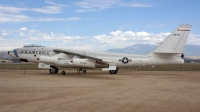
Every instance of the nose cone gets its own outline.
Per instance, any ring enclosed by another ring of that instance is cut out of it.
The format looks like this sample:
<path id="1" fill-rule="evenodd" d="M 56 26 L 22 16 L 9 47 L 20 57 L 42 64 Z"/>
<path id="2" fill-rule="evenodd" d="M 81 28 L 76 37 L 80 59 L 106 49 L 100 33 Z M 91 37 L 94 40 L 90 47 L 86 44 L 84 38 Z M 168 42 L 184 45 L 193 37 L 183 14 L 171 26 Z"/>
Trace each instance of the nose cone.
<path id="1" fill-rule="evenodd" d="M 13 57 L 15 58 L 14 53 L 13 51 L 8 51 L 8 54 Z"/>
<path id="2" fill-rule="evenodd" d="M 8 54 L 12 56 L 12 57 L 17 59 L 18 57 L 16 50 L 11 50 L 13 51 L 8 51 Z"/>

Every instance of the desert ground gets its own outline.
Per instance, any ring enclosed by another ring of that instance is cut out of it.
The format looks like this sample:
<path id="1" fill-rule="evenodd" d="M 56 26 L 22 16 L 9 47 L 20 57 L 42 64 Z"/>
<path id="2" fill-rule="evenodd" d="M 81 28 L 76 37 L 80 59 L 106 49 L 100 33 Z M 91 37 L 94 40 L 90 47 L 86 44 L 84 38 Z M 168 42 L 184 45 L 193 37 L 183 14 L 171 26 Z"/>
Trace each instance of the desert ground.
<path id="1" fill-rule="evenodd" d="M 100 70 L 88 70 L 86 74 L 82 73 L 78 74 L 75 70 L 67 70 L 66 75 L 56 74 L 49 74 L 47 70 L 27 70 L 25 75 L 23 70 L 0 70 L 0 112 L 8 112 L 13 111 L 20 112 L 41 111 L 56 112 L 54 111 L 74 112 L 78 111 L 85 112 L 152 112 L 200 112 L 200 71 L 144 71 L 120 70 L 117 75 L 112 75 L 107 72 L 103 72 Z"/>

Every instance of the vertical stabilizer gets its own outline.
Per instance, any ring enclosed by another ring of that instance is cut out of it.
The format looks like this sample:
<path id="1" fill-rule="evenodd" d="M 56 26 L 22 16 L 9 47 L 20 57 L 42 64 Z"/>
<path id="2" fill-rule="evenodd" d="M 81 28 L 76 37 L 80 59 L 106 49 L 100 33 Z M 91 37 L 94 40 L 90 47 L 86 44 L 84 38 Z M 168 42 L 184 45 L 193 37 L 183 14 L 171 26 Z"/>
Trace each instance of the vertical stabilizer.
<path id="1" fill-rule="evenodd" d="M 191 27 L 191 25 L 186 24 L 182 24 L 174 31 L 159 45 L 153 52 L 156 53 L 183 53 L 184 47 L 186 43 Z"/>

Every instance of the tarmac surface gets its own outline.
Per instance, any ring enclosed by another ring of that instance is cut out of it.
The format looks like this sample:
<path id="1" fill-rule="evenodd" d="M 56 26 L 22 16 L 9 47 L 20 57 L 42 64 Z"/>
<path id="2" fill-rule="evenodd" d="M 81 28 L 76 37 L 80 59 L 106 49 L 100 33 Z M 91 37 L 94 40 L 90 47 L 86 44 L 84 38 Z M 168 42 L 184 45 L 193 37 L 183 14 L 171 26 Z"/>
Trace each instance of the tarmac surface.
<path id="1" fill-rule="evenodd" d="M 86 74 L 82 73 L 78 74 L 75 70 L 67 70 L 66 75 L 56 74 L 49 74 L 47 70 L 27 70 L 25 75 L 22 70 L 0 70 L 0 112 L 13 111 L 23 112 L 38 111 L 43 111 L 54 112 L 56 111 L 73 112 L 79 111 L 84 112 L 151 112 L 200 112 L 200 72 L 184 71 L 142 71 L 120 70 L 117 75 L 112 75 L 107 72 L 103 72 L 99 70 L 88 70 Z"/>

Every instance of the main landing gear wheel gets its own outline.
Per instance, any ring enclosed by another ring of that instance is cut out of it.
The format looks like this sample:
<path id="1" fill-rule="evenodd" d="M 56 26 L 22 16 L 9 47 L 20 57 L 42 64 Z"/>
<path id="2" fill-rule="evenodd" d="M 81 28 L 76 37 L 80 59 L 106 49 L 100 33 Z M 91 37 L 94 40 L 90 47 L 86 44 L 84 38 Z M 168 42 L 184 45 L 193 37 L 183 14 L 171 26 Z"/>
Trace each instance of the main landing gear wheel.
<path id="1" fill-rule="evenodd" d="M 51 69 L 49 69 L 50 74 L 54 74 L 58 73 L 59 69 L 57 67 L 53 66 L 52 65 Z"/>
<path id="2" fill-rule="evenodd" d="M 78 68 L 80 69 L 77 69 L 77 73 L 81 73 L 79 72 L 83 70 L 82 68 Z"/>
<path id="3" fill-rule="evenodd" d="M 110 74 L 115 74 L 119 71 L 117 70 L 110 70 L 110 72 L 109 70 Z"/>
<path id="4" fill-rule="evenodd" d="M 60 73 L 63 75 L 65 75 L 65 71 L 64 70 Z"/>

